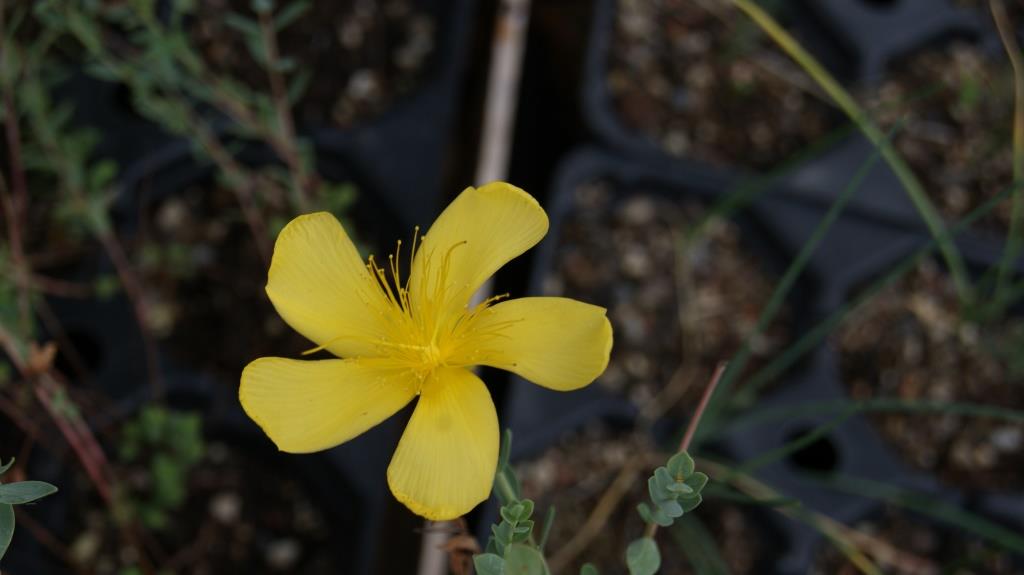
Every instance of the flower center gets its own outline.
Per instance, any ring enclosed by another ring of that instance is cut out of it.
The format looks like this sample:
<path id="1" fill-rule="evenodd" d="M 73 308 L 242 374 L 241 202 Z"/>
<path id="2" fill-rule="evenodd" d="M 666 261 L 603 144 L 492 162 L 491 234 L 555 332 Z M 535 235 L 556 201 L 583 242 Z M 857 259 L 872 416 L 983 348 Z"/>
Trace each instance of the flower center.
<path id="1" fill-rule="evenodd" d="M 398 241 L 395 253 L 388 256 L 387 269 L 380 266 L 372 255 L 368 259 L 367 267 L 388 304 L 390 311 L 385 319 L 387 336 L 377 343 L 381 353 L 408 365 L 411 369 L 424 378 L 436 369 L 447 365 L 455 345 L 455 336 L 469 314 L 465 308 L 454 313 L 444 306 L 450 293 L 449 279 L 453 253 L 466 242 L 455 243 L 442 252 L 420 253 L 420 263 L 416 264 L 417 252 L 424 242 L 416 227 L 414 233 L 409 259 L 410 274 L 403 283 L 401 272 L 401 255 L 402 241 Z M 412 273 L 417 274 L 415 285 L 412 281 Z"/>
<path id="2" fill-rule="evenodd" d="M 366 264 L 373 282 L 373 288 L 383 299 L 385 310 L 380 314 L 384 329 L 381 337 L 366 342 L 376 348 L 376 357 L 387 358 L 406 366 L 423 382 L 439 367 L 465 367 L 482 364 L 498 345 L 491 339 L 503 337 L 502 329 L 511 322 L 488 322 L 485 327 L 479 320 L 490 305 L 507 298 L 508 294 L 493 296 L 470 308 L 462 302 L 456 307 L 452 298 L 456 296 L 450 277 L 453 253 L 466 242 L 458 242 L 442 250 L 432 249 L 430 253 L 416 254 L 423 241 L 416 227 L 409 258 L 411 272 L 403 283 L 400 264 L 402 241 L 398 241 L 395 253 L 388 256 L 387 269 L 380 266 L 372 254 Z M 326 348 L 332 341 L 303 353 L 308 354 Z"/>

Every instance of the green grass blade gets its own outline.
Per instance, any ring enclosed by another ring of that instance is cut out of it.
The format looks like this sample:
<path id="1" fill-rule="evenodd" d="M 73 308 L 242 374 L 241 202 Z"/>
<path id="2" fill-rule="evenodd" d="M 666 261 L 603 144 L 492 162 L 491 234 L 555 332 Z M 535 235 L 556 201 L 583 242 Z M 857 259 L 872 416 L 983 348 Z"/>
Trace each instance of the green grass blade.
<path id="1" fill-rule="evenodd" d="M 702 492 L 702 495 L 706 495 L 709 499 L 712 498 L 729 501 L 745 505 L 774 508 L 779 507 L 798 507 L 803 504 L 797 499 L 788 497 L 758 498 L 753 497 L 740 492 L 724 484 L 718 483 L 709 483 Z"/>
<path id="2" fill-rule="evenodd" d="M 773 291 L 765 307 L 761 312 L 755 328 L 735 355 L 729 360 L 727 368 L 709 403 L 701 424 L 713 423 L 724 404 L 723 397 L 728 397 L 728 390 L 742 372 L 750 358 L 752 350 L 749 343 L 765 330 L 774 319 L 793 286 L 808 264 L 815 251 L 880 157 L 877 149 L 861 166 L 815 228 L 811 236 L 804 244 Z M 699 445 L 701 438 L 701 427 L 699 427 L 694 439 L 695 445 Z M 890 135 L 895 133 L 896 127 Z"/>
<path id="3" fill-rule="evenodd" d="M 879 151 L 901 183 L 939 247 L 953 278 L 961 301 L 968 303 L 973 301 L 973 290 L 962 257 L 947 233 L 941 216 L 928 197 L 922 185 L 883 132 L 879 129 L 852 97 L 827 70 L 763 9 L 750 0 L 731 0 L 733 4 L 760 26 L 763 31 L 829 95 L 840 109 L 859 127 L 861 131 Z"/>
<path id="4" fill-rule="evenodd" d="M 773 449 L 740 464 L 735 472 L 749 474 L 766 465 L 773 463 L 807 447 L 822 438 L 842 424 L 858 411 L 855 407 L 848 407 L 847 409 L 831 420 L 810 430 L 791 441 L 777 448 Z"/>
<path id="5" fill-rule="evenodd" d="M 906 508 L 944 523 L 957 527 L 980 537 L 1007 550 L 1024 555 L 1024 535 L 1001 526 L 985 518 L 938 499 L 892 486 L 881 482 L 839 474 L 831 474 L 827 476 L 819 476 L 818 481 L 827 486 L 842 491 L 875 499 Z"/>
<path id="6" fill-rule="evenodd" d="M 732 433 L 753 426 L 810 415 L 840 412 L 851 410 L 861 413 L 883 412 L 898 413 L 927 414 L 931 413 L 997 419 L 1012 423 L 1024 423 L 1024 410 L 1019 410 L 983 404 L 949 401 L 927 400 L 915 400 L 895 398 L 875 398 L 864 400 L 840 399 L 804 402 L 784 407 L 762 409 L 745 414 L 743 418 L 737 418 L 720 431 Z"/>
<path id="7" fill-rule="evenodd" d="M 778 357 L 756 373 L 736 395 L 735 402 L 740 405 L 749 405 L 760 389 L 774 380 L 815 347 L 841 323 L 850 311 L 862 305 L 884 289 L 900 279 L 936 248 L 938 242 L 933 238 L 893 268 L 889 273 L 878 279 L 852 300 L 848 301 L 802 336 Z M 954 236 L 962 232 L 977 220 L 992 210 L 1001 201 L 1021 185 L 1016 185 L 1007 188 L 985 202 L 947 231 Z"/>

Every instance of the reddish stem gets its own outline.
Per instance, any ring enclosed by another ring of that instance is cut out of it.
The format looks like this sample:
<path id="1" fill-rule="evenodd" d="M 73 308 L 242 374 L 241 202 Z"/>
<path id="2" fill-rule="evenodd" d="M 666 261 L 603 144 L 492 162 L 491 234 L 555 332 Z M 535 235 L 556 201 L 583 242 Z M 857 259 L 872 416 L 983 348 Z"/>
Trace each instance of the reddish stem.
<path id="1" fill-rule="evenodd" d="M 722 362 L 718 364 L 712 377 L 703 394 L 693 417 L 689 423 L 683 438 L 677 451 L 682 452 L 687 450 L 693 438 L 708 404 L 724 373 L 727 366 L 727 362 Z"/>

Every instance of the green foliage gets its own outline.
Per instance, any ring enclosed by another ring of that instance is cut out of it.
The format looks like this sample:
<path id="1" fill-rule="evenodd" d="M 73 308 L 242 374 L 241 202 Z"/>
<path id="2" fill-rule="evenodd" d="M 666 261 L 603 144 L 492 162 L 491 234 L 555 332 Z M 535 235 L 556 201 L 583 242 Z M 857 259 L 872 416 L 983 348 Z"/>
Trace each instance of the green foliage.
<path id="1" fill-rule="evenodd" d="M 502 575 L 504 572 L 504 559 L 499 555 L 492 553 L 476 554 L 473 559 L 475 570 L 478 575 Z"/>
<path id="2" fill-rule="evenodd" d="M 661 562 L 660 553 L 654 539 L 650 537 L 644 537 L 635 540 L 629 545 L 626 551 L 626 560 L 630 575 L 654 575 L 660 567 Z"/>
<path id="3" fill-rule="evenodd" d="M 15 516 L 12 504 L 0 504 L 0 559 L 2 559 L 10 545 L 15 529 Z"/>
<path id="4" fill-rule="evenodd" d="M 0 480 L 0 559 L 3 558 L 12 540 L 15 528 L 15 516 L 13 506 L 31 503 L 56 492 L 57 488 L 51 484 L 39 481 L 27 481 L 4 484 Z M 0 463 L 0 477 L 14 465 L 13 457 L 7 464 Z"/>
<path id="5" fill-rule="evenodd" d="M 167 526 L 170 514 L 185 501 L 187 494 L 187 478 L 192 469 L 202 458 L 204 451 L 200 417 L 195 413 L 179 413 L 156 406 L 146 406 L 134 420 L 128 422 L 122 429 L 118 453 L 122 462 L 144 465 L 148 471 L 149 481 L 144 492 L 135 492 L 128 494 L 131 509 L 145 526 L 154 529 L 161 529 Z"/>
<path id="6" fill-rule="evenodd" d="M 680 452 L 669 459 L 666 466 L 658 467 L 648 481 L 648 489 L 652 506 L 645 503 L 638 504 L 638 512 L 645 521 L 665 527 L 672 525 L 673 521 L 696 508 L 702 501 L 701 491 L 707 483 L 708 477 L 703 473 L 695 471 L 695 465 L 691 456 L 685 452 Z"/>
<path id="7" fill-rule="evenodd" d="M 517 543 L 509 546 L 506 552 L 504 570 L 505 575 L 551 575 L 543 556 L 538 549 L 530 545 L 521 543 Z"/>
<path id="8" fill-rule="evenodd" d="M 594 565 L 590 563 L 585 563 L 587 564 L 582 565 L 580 571 L 580 575 L 599 575 L 599 571 Z"/>
<path id="9" fill-rule="evenodd" d="M 521 498 L 521 489 L 509 462 L 509 455 L 511 447 L 511 432 L 506 430 L 503 437 L 493 491 L 502 503 L 499 513 L 502 521 L 490 527 L 492 534 L 487 543 L 485 553 L 474 556 L 474 564 L 478 573 L 482 575 L 516 574 L 529 575 L 548 575 L 549 571 L 540 546 L 534 543 L 533 530 L 535 523 L 532 518 L 535 504 L 530 500 Z M 545 531 L 549 530 L 553 514 L 549 513 L 545 526 Z"/>
<path id="10" fill-rule="evenodd" d="M 537 548 L 525 543 L 513 543 L 506 549 L 504 557 L 494 553 L 479 554 L 474 557 L 474 566 L 478 575 L 551 575 L 543 555 Z"/>
<path id="11" fill-rule="evenodd" d="M 502 520 L 499 524 L 492 526 L 492 538 L 487 547 L 491 547 L 490 542 L 494 543 L 494 549 L 498 551 L 498 554 L 504 556 L 509 546 L 515 543 L 523 543 L 528 541 L 531 536 L 534 523 L 530 518 L 533 512 L 534 505 L 531 500 L 526 499 L 501 507 L 500 512 Z"/>
<path id="12" fill-rule="evenodd" d="M 30 503 L 56 492 L 57 488 L 49 483 L 38 481 L 25 481 L 7 484 L 0 484 L 0 504 L 10 504 L 10 505 Z"/>

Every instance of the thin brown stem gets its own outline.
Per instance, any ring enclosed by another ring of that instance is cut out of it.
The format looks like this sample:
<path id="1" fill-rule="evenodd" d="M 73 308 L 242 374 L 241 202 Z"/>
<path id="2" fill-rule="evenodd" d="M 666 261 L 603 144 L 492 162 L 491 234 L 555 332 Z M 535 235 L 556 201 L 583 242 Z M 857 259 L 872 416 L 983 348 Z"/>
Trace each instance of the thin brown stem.
<path id="1" fill-rule="evenodd" d="M 268 267 L 271 259 L 271 249 L 268 232 L 262 217 L 254 202 L 253 196 L 254 180 L 234 158 L 208 128 L 196 118 L 192 118 L 192 126 L 197 139 L 210 157 L 227 178 L 233 193 L 256 243 L 259 254 Z"/>
<path id="2" fill-rule="evenodd" d="M 703 394 L 693 417 L 689 423 L 683 438 L 678 448 L 677 452 L 685 452 L 689 447 L 709 402 L 723 375 L 727 366 L 727 362 L 721 362 L 718 365 L 710 381 Z"/>
<path id="3" fill-rule="evenodd" d="M 108 460 L 88 427 L 73 410 L 63 406 L 57 398 L 67 396 L 61 386 L 48 372 L 36 378 L 35 392 L 37 398 L 51 417 L 81 463 L 104 502 L 113 509 L 114 503 Z"/>
<path id="4" fill-rule="evenodd" d="M 1002 0 L 990 0 L 990 9 L 1013 72 L 1014 88 L 1013 145 L 1012 159 L 1014 192 L 1012 198 L 1011 217 L 1003 256 L 999 264 L 993 304 L 999 308 L 1003 308 L 1008 304 L 1006 296 L 1012 282 L 1012 266 L 1020 253 L 1022 241 L 1021 221 L 1024 216 L 1024 192 L 1019 187 L 1024 178 L 1024 60 L 1021 56 L 1021 50 L 1016 38 L 1015 31 Z"/>
<path id="5" fill-rule="evenodd" d="M 277 137 L 272 139 L 277 152 L 288 166 L 292 182 L 293 194 L 296 205 L 302 211 L 308 211 L 307 195 L 310 190 L 310 178 L 303 163 L 296 138 L 293 118 L 285 81 L 278 68 L 280 60 L 276 34 L 271 16 L 268 12 L 260 12 L 259 21 L 263 42 L 266 69 L 271 90 L 271 96 L 277 120 Z"/>

